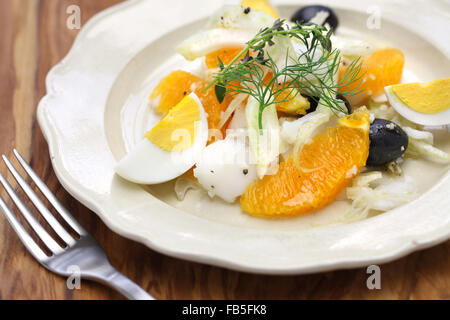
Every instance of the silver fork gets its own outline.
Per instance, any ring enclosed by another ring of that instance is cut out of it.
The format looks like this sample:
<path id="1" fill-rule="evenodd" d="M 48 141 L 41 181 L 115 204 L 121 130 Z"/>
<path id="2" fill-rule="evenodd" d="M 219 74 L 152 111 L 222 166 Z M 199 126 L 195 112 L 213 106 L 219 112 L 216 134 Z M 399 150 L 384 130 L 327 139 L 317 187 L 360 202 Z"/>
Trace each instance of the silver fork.
<path id="1" fill-rule="evenodd" d="M 17 207 L 33 230 L 51 252 L 50 257 L 41 249 L 24 228 L 0 195 L 0 207 L 11 225 L 18 235 L 21 241 L 33 256 L 47 269 L 60 275 L 68 277 L 73 275 L 73 266 L 79 267 L 80 277 L 100 282 L 117 290 L 129 299 L 144 300 L 151 300 L 155 299 L 111 265 L 104 251 L 93 237 L 75 220 L 15 149 L 14 154 L 20 164 L 42 193 L 71 228 L 79 235 L 79 239 L 75 239 L 57 220 L 7 158 L 3 155 L 3 160 L 17 182 L 36 208 L 65 244 L 65 247 L 61 247 L 40 224 L 1 173 L 0 181 L 3 186 Z"/>

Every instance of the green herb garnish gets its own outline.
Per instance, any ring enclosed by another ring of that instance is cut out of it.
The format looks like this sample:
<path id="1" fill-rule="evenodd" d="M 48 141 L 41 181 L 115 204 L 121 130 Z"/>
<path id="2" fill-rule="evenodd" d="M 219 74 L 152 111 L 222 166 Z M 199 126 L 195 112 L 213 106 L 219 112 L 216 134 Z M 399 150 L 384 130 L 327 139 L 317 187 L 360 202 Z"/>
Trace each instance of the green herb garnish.
<path id="1" fill-rule="evenodd" d="M 361 67 L 359 58 L 352 62 L 346 69 L 341 81 L 336 84 L 334 80 L 340 66 L 340 52 L 332 48 L 332 44 L 330 39 L 332 32 L 324 27 L 313 24 L 297 24 L 291 27 L 282 20 L 276 20 L 273 27 L 262 29 L 232 61 L 226 67 L 219 58 L 218 65 L 220 69 L 213 80 L 203 91 L 214 85 L 216 95 L 219 101 L 223 101 L 226 94 L 235 95 L 242 93 L 254 97 L 259 103 L 259 128 L 262 129 L 262 113 L 265 108 L 273 104 L 285 102 L 292 100 L 301 92 L 311 97 L 319 98 L 321 104 L 337 112 L 347 113 L 346 109 L 342 107 L 342 101 L 336 98 L 339 88 L 360 80 L 363 75 L 359 75 Z M 287 38 L 296 39 L 306 47 L 305 51 L 299 56 L 287 49 L 281 69 L 268 51 L 279 42 Z M 360 93 L 354 89 L 347 92 L 340 92 L 344 97 Z M 271 79 L 266 75 L 272 75 Z"/>

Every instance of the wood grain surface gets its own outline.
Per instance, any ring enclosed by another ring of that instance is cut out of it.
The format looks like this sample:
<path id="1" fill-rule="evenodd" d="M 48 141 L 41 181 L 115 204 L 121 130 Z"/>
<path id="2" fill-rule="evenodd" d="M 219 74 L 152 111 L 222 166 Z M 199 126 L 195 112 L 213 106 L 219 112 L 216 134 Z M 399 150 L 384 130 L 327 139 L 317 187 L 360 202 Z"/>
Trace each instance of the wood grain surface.
<path id="1" fill-rule="evenodd" d="M 105 249 L 113 265 L 159 299 L 450 299 L 450 242 L 412 254 L 394 262 L 381 265 L 381 290 L 369 290 L 366 285 L 368 275 L 365 268 L 299 276 L 266 276 L 246 274 L 184 261 L 162 255 L 112 232 L 95 215 L 73 199 L 59 184 L 51 166 L 46 142 L 36 121 L 36 107 L 40 99 L 45 93 L 45 77 L 50 68 L 61 60 L 69 50 L 78 31 L 66 28 L 67 8 L 71 4 L 80 5 L 83 24 L 96 13 L 120 1 L 113 0 L 0 0 L 0 152 L 11 156 L 11 149 L 17 148 L 65 205 L 94 236 Z M 0 299 L 123 299 L 118 293 L 92 282 L 82 281 L 80 290 L 67 290 L 66 280 L 49 272 L 38 264 L 28 253 L 3 216 L 0 215 Z M 1 163 L 0 170 L 11 182 L 11 177 Z M 5 193 L 2 189 L 0 193 L 5 199 Z"/>

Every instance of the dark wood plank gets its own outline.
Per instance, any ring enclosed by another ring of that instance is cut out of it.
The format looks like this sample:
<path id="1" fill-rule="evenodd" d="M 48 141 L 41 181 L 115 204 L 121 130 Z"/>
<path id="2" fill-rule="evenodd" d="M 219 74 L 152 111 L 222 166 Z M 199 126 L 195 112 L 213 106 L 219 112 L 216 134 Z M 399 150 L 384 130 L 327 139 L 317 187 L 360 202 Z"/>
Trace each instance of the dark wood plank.
<path id="1" fill-rule="evenodd" d="M 0 130 L 0 151 L 9 154 L 13 147 L 18 148 L 61 200 L 98 240 L 105 249 L 113 264 L 120 270 L 138 283 L 156 297 L 162 299 L 378 299 L 450 299 L 450 242 L 410 255 L 405 258 L 381 266 L 382 290 L 368 290 L 366 286 L 366 269 L 345 270 L 311 275 L 278 277 L 246 274 L 184 261 L 164 256 L 149 249 L 142 245 L 121 237 L 108 230 L 96 215 L 71 198 L 58 182 L 50 164 L 47 145 L 37 124 L 35 112 L 38 101 L 45 93 L 45 77 L 49 69 L 64 57 L 70 47 L 78 31 L 66 29 L 66 7 L 75 3 L 81 7 L 83 23 L 96 13 L 120 1 L 117 0 L 1 0 L 0 5 L 0 108 L 1 115 Z M 0 221 L 0 299 L 123 299 L 120 295 L 98 284 L 83 281 L 81 290 L 67 290 L 66 280 L 45 270 L 28 254 L 2 215 Z M 0 172 L 6 175 L 5 168 L 1 164 Z"/>

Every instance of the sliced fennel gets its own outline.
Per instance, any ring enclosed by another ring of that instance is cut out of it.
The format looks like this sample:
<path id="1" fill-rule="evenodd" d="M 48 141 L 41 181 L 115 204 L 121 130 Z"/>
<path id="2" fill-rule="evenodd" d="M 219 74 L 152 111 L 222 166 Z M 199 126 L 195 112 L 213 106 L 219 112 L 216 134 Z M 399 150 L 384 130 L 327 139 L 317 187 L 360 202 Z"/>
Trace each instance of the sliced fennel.
<path id="1" fill-rule="evenodd" d="M 273 25 L 276 19 L 269 15 L 263 12 L 255 10 L 245 13 L 243 7 L 239 5 L 225 5 L 213 15 L 206 25 L 207 29 L 221 28 L 228 29 L 236 29 L 250 32 L 254 35 L 262 29 L 269 26 Z"/>
<path id="2" fill-rule="evenodd" d="M 190 61 L 203 56 L 220 49 L 230 47 L 244 47 L 249 40 L 255 35 L 251 32 L 240 30 L 234 30 L 217 28 L 203 31 L 193 35 L 181 43 L 177 50 L 184 58 Z"/>
<path id="3" fill-rule="evenodd" d="M 351 59 L 363 56 L 368 56 L 374 51 L 375 47 L 372 43 L 362 40 L 358 40 L 341 37 L 332 34 L 331 38 L 334 48 L 338 49 L 343 56 L 347 58 Z"/>
<path id="4" fill-rule="evenodd" d="M 373 172 L 363 173 L 354 178 L 353 183 L 352 182 L 353 187 L 369 187 L 369 185 L 373 182 L 382 178 L 383 177 L 382 172 L 378 171 L 371 171 Z"/>
<path id="5" fill-rule="evenodd" d="M 258 178 L 262 178 L 265 174 L 270 174 L 269 170 L 272 164 L 278 164 L 278 158 L 280 150 L 280 131 L 277 113 L 275 105 L 273 104 L 265 108 L 262 113 L 262 130 L 259 130 L 259 102 L 251 96 L 250 96 L 247 103 L 246 110 L 246 115 L 251 156 L 251 163 L 256 164 Z"/>
<path id="6" fill-rule="evenodd" d="M 251 10 L 248 14 L 244 13 L 244 9 L 239 5 L 225 5 L 210 19 L 206 26 L 206 30 L 193 35 L 181 43 L 178 48 L 178 52 L 190 61 L 203 56 L 214 51 L 224 48 L 231 47 L 245 47 L 246 43 L 250 40 L 263 28 L 273 25 L 275 19 L 267 14 L 256 10 Z"/>
<path id="7" fill-rule="evenodd" d="M 432 161 L 437 163 L 446 164 L 450 163 L 450 154 L 447 153 L 433 146 L 434 141 L 434 137 L 432 133 L 428 131 L 423 131 L 415 129 L 408 127 L 402 127 L 407 134 L 409 139 L 409 144 L 405 155 L 412 157 L 416 157 L 421 156 L 430 161 Z"/>
<path id="8" fill-rule="evenodd" d="M 222 128 L 232 115 L 235 110 L 244 103 L 244 102 L 247 97 L 247 95 L 243 94 L 239 94 L 234 98 L 225 111 L 221 114 L 221 118 L 219 124 L 219 129 L 223 129 Z"/>
<path id="9" fill-rule="evenodd" d="M 428 144 L 433 144 L 434 142 L 434 138 L 432 133 L 427 131 L 422 131 L 408 127 L 404 127 L 402 128 L 407 134 L 409 139 L 411 140 L 415 140 L 424 142 Z"/>
<path id="10" fill-rule="evenodd" d="M 174 188 L 177 198 L 179 201 L 183 201 L 185 197 L 187 192 L 191 189 L 196 190 L 200 189 L 200 185 L 194 180 L 190 178 L 185 176 L 180 176 L 182 177 L 177 178 L 175 182 Z"/>
<path id="11" fill-rule="evenodd" d="M 371 185 L 383 178 L 381 172 L 375 171 L 361 174 L 353 180 L 352 186 L 346 189 L 346 194 L 348 199 L 353 200 L 351 209 L 347 211 L 343 218 L 344 222 L 351 222 L 367 218 L 371 210 L 382 211 L 387 211 L 409 202 L 416 197 L 416 193 L 413 184 L 407 179 L 402 180 L 398 178 L 396 179 L 389 179 L 385 182 L 376 186 Z"/>
<path id="12" fill-rule="evenodd" d="M 421 156 L 430 161 L 443 164 L 450 164 L 450 154 L 443 151 L 426 142 L 414 139 L 410 139 L 408 147 L 406 154 L 412 157 Z"/>
<path id="13" fill-rule="evenodd" d="M 329 108 L 319 106 L 317 111 L 306 115 L 298 120 L 298 121 L 302 120 L 298 125 L 297 135 L 294 146 L 293 150 L 294 158 L 294 162 L 297 166 L 301 168 L 301 165 L 299 161 L 299 156 L 302 149 L 305 144 L 309 143 L 315 132 L 319 127 L 330 120 L 332 113 Z"/>
<path id="14" fill-rule="evenodd" d="M 298 59 L 297 53 L 294 47 L 293 42 L 290 37 L 280 36 L 276 36 L 272 38 L 273 44 L 272 46 L 266 45 L 265 50 L 266 59 L 269 55 L 274 62 L 278 70 L 285 69 L 287 65 L 292 65 L 292 63 Z M 289 81 L 289 79 L 279 77 L 277 80 L 280 84 L 285 81 Z"/>

